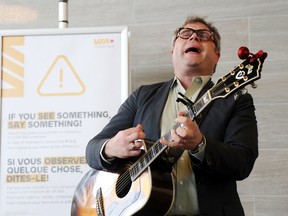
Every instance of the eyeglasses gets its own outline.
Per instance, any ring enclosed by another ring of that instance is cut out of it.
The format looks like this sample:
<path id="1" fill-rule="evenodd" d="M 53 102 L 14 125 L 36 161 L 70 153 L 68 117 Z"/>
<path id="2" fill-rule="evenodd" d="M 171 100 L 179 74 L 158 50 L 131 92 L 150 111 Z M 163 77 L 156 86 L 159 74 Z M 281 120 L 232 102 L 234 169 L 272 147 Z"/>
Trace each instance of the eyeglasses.
<path id="1" fill-rule="evenodd" d="M 209 41 L 211 38 L 213 34 L 214 33 L 210 30 L 202 29 L 195 30 L 191 28 L 179 28 L 178 30 L 177 37 L 179 37 L 183 39 L 189 39 L 195 32 L 197 36 L 201 41 Z"/>

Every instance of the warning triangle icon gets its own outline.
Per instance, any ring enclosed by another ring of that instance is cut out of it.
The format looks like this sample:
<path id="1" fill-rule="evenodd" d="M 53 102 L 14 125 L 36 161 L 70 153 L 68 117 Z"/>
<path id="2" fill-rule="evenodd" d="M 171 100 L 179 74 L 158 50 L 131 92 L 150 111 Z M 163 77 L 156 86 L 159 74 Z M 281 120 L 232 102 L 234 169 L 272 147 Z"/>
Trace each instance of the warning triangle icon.
<path id="1" fill-rule="evenodd" d="M 85 92 L 85 86 L 78 75 L 66 56 L 60 54 L 54 61 L 51 66 L 46 73 L 44 77 L 41 81 L 37 89 L 38 94 L 42 96 L 65 96 L 80 95 Z"/>

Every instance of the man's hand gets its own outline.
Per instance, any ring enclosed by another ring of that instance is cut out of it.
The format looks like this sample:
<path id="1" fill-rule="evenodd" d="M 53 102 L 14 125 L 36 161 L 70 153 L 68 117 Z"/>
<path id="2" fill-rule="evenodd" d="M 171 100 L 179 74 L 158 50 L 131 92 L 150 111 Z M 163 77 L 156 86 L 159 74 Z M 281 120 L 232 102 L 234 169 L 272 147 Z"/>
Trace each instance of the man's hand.
<path id="1" fill-rule="evenodd" d="M 127 129 L 122 131 L 120 131 L 112 138 L 107 142 L 104 149 L 104 153 L 107 158 L 126 158 L 139 155 L 141 151 L 140 149 L 143 145 L 142 139 L 146 137 L 141 125 L 140 124 L 136 126 L 137 127 Z"/>
<path id="2" fill-rule="evenodd" d="M 160 140 L 161 143 L 167 145 L 172 148 L 180 148 L 184 150 L 194 150 L 202 140 L 203 136 L 196 122 L 185 116 L 186 111 L 180 111 L 178 117 L 174 121 L 178 122 L 180 126 L 178 128 L 174 129 L 171 130 L 171 141 L 163 139 Z"/>

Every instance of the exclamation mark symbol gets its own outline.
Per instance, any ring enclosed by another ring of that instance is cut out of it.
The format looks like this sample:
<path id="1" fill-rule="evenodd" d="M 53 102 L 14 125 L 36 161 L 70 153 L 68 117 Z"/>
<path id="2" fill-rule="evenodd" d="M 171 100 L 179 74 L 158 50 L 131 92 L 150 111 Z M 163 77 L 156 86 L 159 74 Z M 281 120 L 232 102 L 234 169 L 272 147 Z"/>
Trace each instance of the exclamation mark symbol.
<path id="1" fill-rule="evenodd" d="M 59 74 L 60 82 L 60 88 L 64 87 L 63 86 L 63 82 L 62 84 L 63 80 L 63 70 L 61 69 Z"/>

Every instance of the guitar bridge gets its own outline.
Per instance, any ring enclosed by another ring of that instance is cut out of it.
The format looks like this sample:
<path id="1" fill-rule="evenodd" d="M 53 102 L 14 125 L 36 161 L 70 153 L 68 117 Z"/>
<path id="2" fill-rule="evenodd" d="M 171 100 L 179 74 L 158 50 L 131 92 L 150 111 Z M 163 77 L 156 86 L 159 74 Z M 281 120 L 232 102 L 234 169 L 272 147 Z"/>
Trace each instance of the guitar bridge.
<path id="1" fill-rule="evenodd" d="M 96 212 L 98 216 L 105 216 L 104 207 L 103 198 L 101 186 L 97 191 L 96 195 L 95 199 L 96 197 Z"/>

